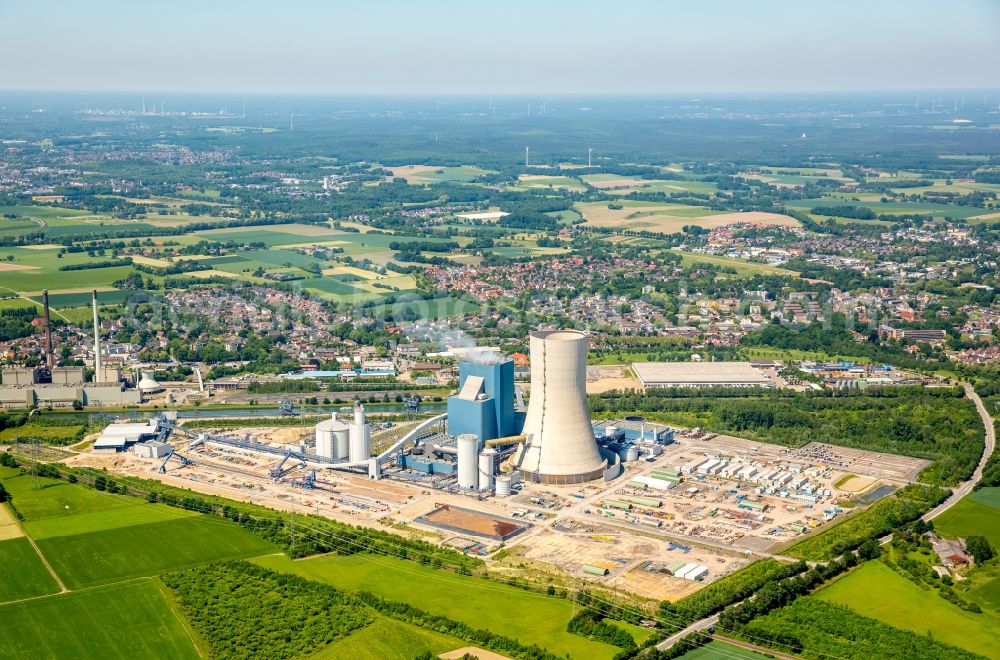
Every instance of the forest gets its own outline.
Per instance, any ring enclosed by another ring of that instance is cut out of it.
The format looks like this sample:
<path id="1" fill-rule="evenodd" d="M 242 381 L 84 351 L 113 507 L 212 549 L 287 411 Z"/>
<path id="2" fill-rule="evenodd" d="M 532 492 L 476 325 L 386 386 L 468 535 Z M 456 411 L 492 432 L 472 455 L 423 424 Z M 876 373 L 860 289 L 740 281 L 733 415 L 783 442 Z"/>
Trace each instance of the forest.
<path id="1" fill-rule="evenodd" d="M 375 612 L 358 605 L 354 598 L 334 588 L 294 576 L 272 572 L 245 562 L 212 564 L 161 577 L 163 583 L 175 593 L 186 618 L 209 644 L 213 658 L 224 659 L 263 658 L 289 658 L 307 655 L 375 621 Z"/>

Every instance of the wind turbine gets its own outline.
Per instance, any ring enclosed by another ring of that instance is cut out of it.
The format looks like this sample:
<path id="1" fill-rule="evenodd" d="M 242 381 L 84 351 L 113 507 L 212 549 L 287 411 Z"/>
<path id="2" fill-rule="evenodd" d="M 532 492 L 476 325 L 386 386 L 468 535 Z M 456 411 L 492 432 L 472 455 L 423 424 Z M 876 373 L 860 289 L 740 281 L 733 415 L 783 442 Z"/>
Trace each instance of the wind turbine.
<path id="1" fill-rule="evenodd" d="M 592 166 L 592 153 L 593 149 L 592 148 L 588 148 L 588 168 Z"/>
<path id="2" fill-rule="evenodd" d="M 529 153 L 530 147 L 526 146 L 525 149 L 525 167 L 529 167 Z"/>

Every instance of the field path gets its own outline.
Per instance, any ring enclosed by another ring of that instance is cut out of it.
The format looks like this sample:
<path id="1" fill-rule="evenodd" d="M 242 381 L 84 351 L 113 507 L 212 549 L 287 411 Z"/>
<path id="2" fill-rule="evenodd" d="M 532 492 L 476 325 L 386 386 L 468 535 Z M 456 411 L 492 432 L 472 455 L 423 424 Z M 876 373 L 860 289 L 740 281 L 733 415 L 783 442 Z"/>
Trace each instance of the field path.
<path id="1" fill-rule="evenodd" d="M 11 289 L 7 287 L 0 287 L 1 288 L 16 294 L 18 298 L 23 299 L 29 302 L 34 306 L 38 304 L 35 301 L 15 290 Z M 61 318 L 69 324 L 69 319 L 63 315 L 57 310 L 50 307 L 50 311 Z"/>
<path id="2" fill-rule="evenodd" d="M 31 536 L 26 531 L 20 521 L 15 518 L 17 523 L 25 537 L 34 549 L 45 567 L 54 579 L 60 588 L 60 593 L 65 593 L 69 591 L 59 576 L 54 570 Z"/>

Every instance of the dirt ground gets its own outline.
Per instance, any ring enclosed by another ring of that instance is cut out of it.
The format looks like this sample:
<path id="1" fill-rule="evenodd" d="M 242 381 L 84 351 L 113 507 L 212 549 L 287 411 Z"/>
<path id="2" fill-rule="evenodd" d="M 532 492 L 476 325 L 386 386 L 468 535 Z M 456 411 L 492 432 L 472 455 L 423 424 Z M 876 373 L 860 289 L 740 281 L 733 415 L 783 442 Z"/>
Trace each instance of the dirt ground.
<path id="1" fill-rule="evenodd" d="M 0 541 L 18 538 L 24 535 L 23 531 L 12 515 L 7 507 L 0 506 Z"/>
<path id="2" fill-rule="evenodd" d="M 878 480 L 867 478 L 854 476 L 838 487 L 838 490 L 851 493 L 858 493 L 863 491 L 875 484 Z"/>
<path id="3" fill-rule="evenodd" d="M 596 394 L 614 390 L 641 389 L 641 385 L 626 365 L 614 365 L 610 366 L 598 366 L 588 367 L 586 389 L 588 394 Z"/>

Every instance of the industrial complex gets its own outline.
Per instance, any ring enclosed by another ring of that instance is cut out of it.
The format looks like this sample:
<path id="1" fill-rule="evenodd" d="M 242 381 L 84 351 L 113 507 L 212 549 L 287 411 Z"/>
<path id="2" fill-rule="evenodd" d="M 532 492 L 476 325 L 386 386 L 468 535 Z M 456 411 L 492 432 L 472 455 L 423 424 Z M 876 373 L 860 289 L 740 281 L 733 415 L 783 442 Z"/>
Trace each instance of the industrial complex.
<path id="1" fill-rule="evenodd" d="M 842 499 L 878 498 L 913 480 L 926 461 L 817 444 L 794 449 L 669 427 L 637 416 L 592 421 L 585 396 L 588 336 L 574 330 L 538 331 L 530 335 L 530 396 L 526 399 L 515 379 L 513 360 L 494 351 L 465 351 L 459 366 L 459 381 L 443 413 L 413 415 L 406 421 L 384 422 L 357 403 L 308 426 L 226 428 L 226 420 L 189 429 L 178 415 L 165 411 L 150 419 L 108 425 L 89 451 L 69 460 L 159 479 L 199 491 L 262 503 L 279 509 L 306 511 L 363 525 L 411 526 L 475 555 L 488 556 L 503 543 L 521 558 L 542 562 L 578 579 L 593 580 L 651 598 L 678 598 L 746 564 L 748 556 L 765 553 L 843 515 Z"/>
<path id="2" fill-rule="evenodd" d="M 149 373 L 130 377 L 117 367 L 109 367 L 102 363 L 97 291 L 93 290 L 92 295 L 94 333 L 94 373 L 92 381 L 86 381 L 84 367 L 55 367 L 52 347 L 48 291 L 43 292 L 43 314 L 45 338 L 45 363 L 37 367 L 14 367 L 2 369 L 0 388 L 0 408 L 31 408 L 38 407 L 69 408 L 75 406 L 115 406 L 132 405 L 142 403 L 144 394 L 159 392 L 160 387 Z"/>

